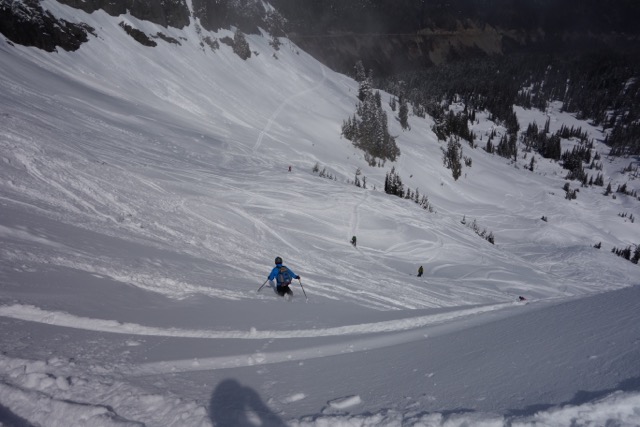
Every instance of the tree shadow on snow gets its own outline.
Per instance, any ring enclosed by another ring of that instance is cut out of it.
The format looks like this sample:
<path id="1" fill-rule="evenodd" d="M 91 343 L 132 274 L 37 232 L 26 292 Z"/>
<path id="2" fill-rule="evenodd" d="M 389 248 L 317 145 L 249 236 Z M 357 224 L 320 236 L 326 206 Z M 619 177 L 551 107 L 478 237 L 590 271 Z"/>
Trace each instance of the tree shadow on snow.
<path id="1" fill-rule="evenodd" d="M 231 379 L 226 379 L 219 384 L 214 391 L 210 402 L 209 413 L 215 427 L 254 427 L 257 425 L 265 427 L 286 427 L 286 425 L 277 415 L 272 412 L 262 400 L 257 392 L 249 387 L 243 386 L 235 380 Z"/>
<path id="2" fill-rule="evenodd" d="M 623 381 L 613 388 L 594 391 L 587 391 L 579 390 L 571 400 L 562 403 L 546 404 L 539 404 L 531 405 L 522 409 L 511 410 L 507 412 L 506 416 L 513 416 L 517 417 L 526 416 L 531 416 L 540 411 L 545 411 L 551 408 L 565 406 L 565 405 L 578 406 L 591 402 L 604 397 L 618 391 L 628 392 L 633 391 L 640 391 L 640 377 L 635 377 Z"/>
<path id="3" fill-rule="evenodd" d="M 4 427 L 35 427 L 30 423 L 26 420 L 18 416 L 2 405 L 0 405 L 0 425 Z"/>

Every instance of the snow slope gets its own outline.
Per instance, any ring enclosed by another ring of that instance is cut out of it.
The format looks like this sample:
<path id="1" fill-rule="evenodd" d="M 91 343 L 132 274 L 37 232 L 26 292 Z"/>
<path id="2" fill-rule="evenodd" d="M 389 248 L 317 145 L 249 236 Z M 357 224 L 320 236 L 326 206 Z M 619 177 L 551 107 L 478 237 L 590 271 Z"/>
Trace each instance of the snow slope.
<path id="1" fill-rule="evenodd" d="M 0 42 L 0 425 L 10 426 L 415 425 L 441 426 L 640 425 L 640 294 L 638 266 L 611 254 L 610 250 L 640 243 L 640 227 L 628 217 L 640 214 L 639 201 L 622 195 L 604 197 L 600 187 L 581 188 L 576 201 L 565 200 L 562 168 L 541 158 L 533 172 L 528 171 L 529 158 L 514 163 L 465 145 L 463 154 L 473 159 L 457 182 L 442 165 L 441 146 L 431 130 L 432 120 L 410 117 L 411 131 L 403 132 L 395 120 L 388 120 L 402 153 L 394 165 L 406 185 L 427 195 L 435 213 L 380 191 L 392 164 L 371 168 L 350 142 L 340 138 L 341 122 L 355 111 L 357 83 L 333 72 L 287 41 L 275 56 L 267 37 L 249 36 L 253 57 L 241 61 L 224 43 L 216 52 L 200 45 L 200 36 L 223 37 L 233 33 L 209 34 L 193 25 L 183 30 L 166 29 L 125 15 L 115 18 L 98 11 L 89 15 L 48 0 L 42 4 L 58 17 L 91 24 L 98 34 L 76 52 L 50 53 Z M 301 277 L 308 300 L 297 283 L 291 303 L 278 298 L 267 285 L 258 293 L 277 255 Z M 550 114 L 552 132 L 565 123 L 583 127 L 598 141 L 601 132 L 552 106 L 545 112 L 516 109 L 523 128 L 535 119 L 541 127 Z M 150 34 L 161 32 L 181 42 L 149 48 L 136 44 L 117 24 L 123 20 Z M 606 181 L 639 189 L 639 182 L 620 172 L 632 159 L 610 159 L 599 142 Z M 495 246 L 482 239 L 460 221 L 464 218 L 495 234 Z M 485 140 L 491 129 L 504 130 L 481 115 L 473 130 Z M 367 179 L 367 189 L 352 185 L 358 167 Z M 331 181 L 311 171 L 316 163 L 336 178 Z M 425 266 L 425 276 L 416 278 L 417 266 Z M 348 244 L 352 235 L 358 235 L 357 249 Z"/>

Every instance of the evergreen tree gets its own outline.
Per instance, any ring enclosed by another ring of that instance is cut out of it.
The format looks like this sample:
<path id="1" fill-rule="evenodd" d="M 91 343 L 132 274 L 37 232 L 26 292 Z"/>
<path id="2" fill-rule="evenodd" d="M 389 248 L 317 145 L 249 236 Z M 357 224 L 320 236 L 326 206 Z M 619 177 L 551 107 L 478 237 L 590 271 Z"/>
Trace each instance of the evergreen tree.
<path id="1" fill-rule="evenodd" d="M 454 180 L 456 180 L 461 176 L 462 166 L 461 162 L 462 154 L 462 150 L 459 142 L 452 138 L 450 138 L 447 147 L 446 151 L 444 151 L 444 157 L 443 161 L 445 166 L 449 169 L 451 169 Z"/>
<path id="2" fill-rule="evenodd" d="M 285 28 L 287 21 L 277 10 L 274 9 L 267 12 L 265 16 L 265 21 L 266 27 L 268 31 L 274 38 L 286 36 Z"/>
<path id="3" fill-rule="evenodd" d="M 389 105 L 393 112 L 394 111 L 395 113 L 397 106 L 397 102 L 396 97 L 392 95 L 389 102 Z"/>
<path id="4" fill-rule="evenodd" d="M 358 99 L 363 103 L 367 96 L 371 94 L 372 88 L 372 83 L 371 72 L 369 75 L 365 75 L 365 77 L 360 80 L 359 79 Z"/>
<path id="5" fill-rule="evenodd" d="M 273 48 L 274 50 L 278 51 L 282 43 L 279 38 L 286 35 L 284 29 L 286 24 L 286 20 L 279 12 L 275 10 L 271 10 L 266 13 L 265 19 L 265 23 L 268 31 L 271 36 L 269 43 Z"/>
<path id="6" fill-rule="evenodd" d="M 465 111 L 454 114 L 454 112 L 450 110 L 445 114 L 441 115 L 437 115 L 434 117 L 435 123 L 432 129 L 437 136 L 439 140 L 445 141 L 450 135 L 456 135 L 470 142 L 473 147 L 474 135 L 468 127 L 469 121 L 465 108 Z"/>
<path id="7" fill-rule="evenodd" d="M 396 173 L 395 167 L 392 167 L 391 171 L 386 174 L 385 181 L 385 187 L 384 189 L 385 193 L 398 196 L 399 197 L 404 197 L 404 187 L 401 179 L 397 172 Z"/>
<path id="8" fill-rule="evenodd" d="M 611 183 L 609 183 L 604 194 L 607 195 L 611 194 L 612 192 Z"/>
<path id="9" fill-rule="evenodd" d="M 507 135 L 503 135 L 495 150 L 496 153 L 501 156 L 507 158 L 513 157 L 515 160 L 517 157 L 517 138 L 514 133 Z"/>
<path id="10" fill-rule="evenodd" d="M 354 79 L 359 83 L 363 82 L 367 77 L 365 69 L 363 64 L 361 60 L 360 60 L 358 61 L 357 61 L 354 67 L 355 75 Z"/>
<path id="11" fill-rule="evenodd" d="M 579 119 L 588 119 L 595 125 L 611 130 L 604 143 L 611 145 L 611 155 L 632 155 L 640 153 L 640 110 L 637 106 L 640 95 L 640 83 L 638 63 L 636 53 L 620 54 L 612 52 L 592 54 L 577 53 L 573 57 L 530 54 L 471 59 L 446 63 L 438 67 L 404 73 L 382 82 L 378 86 L 392 94 L 406 93 L 412 105 L 424 104 L 429 114 L 437 119 L 436 111 L 441 110 L 444 104 L 462 101 L 472 109 L 489 110 L 491 119 L 505 125 L 510 135 L 518 128 L 512 108 L 514 104 L 546 111 L 551 101 L 563 102 L 563 111 L 575 113 Z M 586 136 L 582 130 L 565 129 L 581 140 Z M 549 128 L 547 119 L 544 132 L 548 138 Z"/>
<path id="12" fill-rule="evenodd" d="M 555 135 L 547 140 L 542 149 L 538 149 L 541 155 L 546 158 L 557 160 L 561 159 L 561 140 L 559 136 Z"/>
<path id="13" fill-rule="evenodd" d="M 387 116 L 382 108 L 381 101 L 381 97 L 379 91 L 373 94 L 371 89 L 368 85 L 371 79 L 367 78 L 360 84 L 359 100 L 361 96 L 361 101 L 356 107 L 356 114 L 352 117 L 343 122 L 342 131 L 342 135 L 353 142 L 354 146 L 365 151 L 365 157 L 371 166 L 376 166 L 378 159 L 395 161 L 400 152 L 393 137 L 389 134 Z"/>
<path id="14" fill-rule="evenodd" d="M 489 153 L 493 153 L 494 152 L 494 148 L 492 143 L 490 138 L 487 142 L 486 146 L 485 151 Z"/>
<path id="15" fill-rule="evenodd" d="M 377 107 L 381 109 L 382 105 L 381 95 L 379 91 L 376 91 L 374 95 L 374 100 Z"/>
<path id="16" fill-rule="evenodd" d="M 233 52 L 241 58 L 245 60 L 251 57 L 251 51 L 248 43 L 243 32 L 237 29 L 234 35 L 233 46 Z"/>
<path id="17" fill-rule="evenodd" d="M 408 111 L 409 111 L 407 102 L 406 97 L 405 97 L 401 95 L 399 99 L 399 118 L 400 124 L 403 130 L 405 130 L 409 129 L 408 118 Z"/>

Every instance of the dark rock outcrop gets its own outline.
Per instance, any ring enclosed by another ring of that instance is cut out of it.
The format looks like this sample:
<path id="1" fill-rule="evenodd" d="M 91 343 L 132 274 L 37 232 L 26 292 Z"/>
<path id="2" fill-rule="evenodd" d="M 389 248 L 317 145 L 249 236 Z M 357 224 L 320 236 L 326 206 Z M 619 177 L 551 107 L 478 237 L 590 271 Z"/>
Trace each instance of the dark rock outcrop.
<path id="1" fill-rule="evenodd" d="M 55 17 L 49 12 L 43 10 L 38 1 L 34 0 L 29 0 L 22 2 L 7 0 L 0 0 L 0 33 L 4 34 L 7 39 L 17 44 L 28 46 L 33 46 L 51 52 L 55 51 L 59 47 L 67 51 L 76 51 L 88 38 L 88 33 L 95 34 L 93 28 L 85 24 L 75 24 Z"/>
<path id="2" fill-rule="evenodd" d="M 164 1 L 153 0 L 57 0 L 58 2 L 84 11 L 88 13 L 92 13 L 98 10 L 103 10 L 107 13 L 113 16 L 129 13 L 133 16 L 139 19 L 149 21 L 167 27 L 183 28 L 189 24 L 189 11 L 187 6 L 185 0 L 162 0 Z"/>
<path id="3" fill-rule="evenodd" d="M 135 40 L 144 46 L 153 47 L 157 46 L 157 43 L 148 36 L 143 32 L 137 29 L 132 27 L 124 22 L 120 22 L 119 25 L 128 34 Z"/>
<path id="4" fill-rule="evenodd" d="M 266 12 L 261 2 L 253 0 L 238 0 L 234 2 L 227 0 L 218 1 L 204 0 L 193 0 L 194 15 L 199 18 L 202 25 L 205 29 L 212 31 L 217 31 L 223 28 L 228 28 L 232 25 L 236 27 L 245 33 L 250 34 L 254 34 L 258 33 L 258 28 L 263 22 Z"/>
<path id="5" fill-rule="evenodd" d="M 58 47 L 68 50 L 77 50 L 80 45 L 88 40 L 87 33 L 95 31 L 87 25 L 70 23 L 55 17 L 48 11 L 44 11 L 40 5 L 40 0 L 0 0 L 0 33 L 16 44 L 34 46 L 52 52 Z M 185 0 L 56 0 L 60 3 L 90 13 L 102 10 L 114 17 L 125 14 L 166 27 L 183 28 L 191 23 L 191 13 Z M 193 16 L 200 19 L 203 28 L 212 31 L 234 27 L 245 33 L 259 33 L 259 27 L 265 28 L 269 26 L 265 22 L 268 13 L 260 0 L 193 0 Z M 124 29 L 137 41 L 148 46 L 154 46 L 153 36 L 149 36 L 134 28 L 130 24 Z M 157 37 L 171 43 L 179 44 L 176 39 L 171 40 L 158 33 Z"/>

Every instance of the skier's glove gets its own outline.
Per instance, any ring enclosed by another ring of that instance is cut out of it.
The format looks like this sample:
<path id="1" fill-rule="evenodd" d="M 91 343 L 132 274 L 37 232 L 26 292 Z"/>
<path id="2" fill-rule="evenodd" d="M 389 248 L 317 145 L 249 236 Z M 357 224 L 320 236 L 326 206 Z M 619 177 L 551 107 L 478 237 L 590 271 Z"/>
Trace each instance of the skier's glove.
<path id="1" fill-rule="evenodd" d="M 295 278 L 299 280 L 299 279 L 302 277 L 298 275 L 298 276 Z"/>

